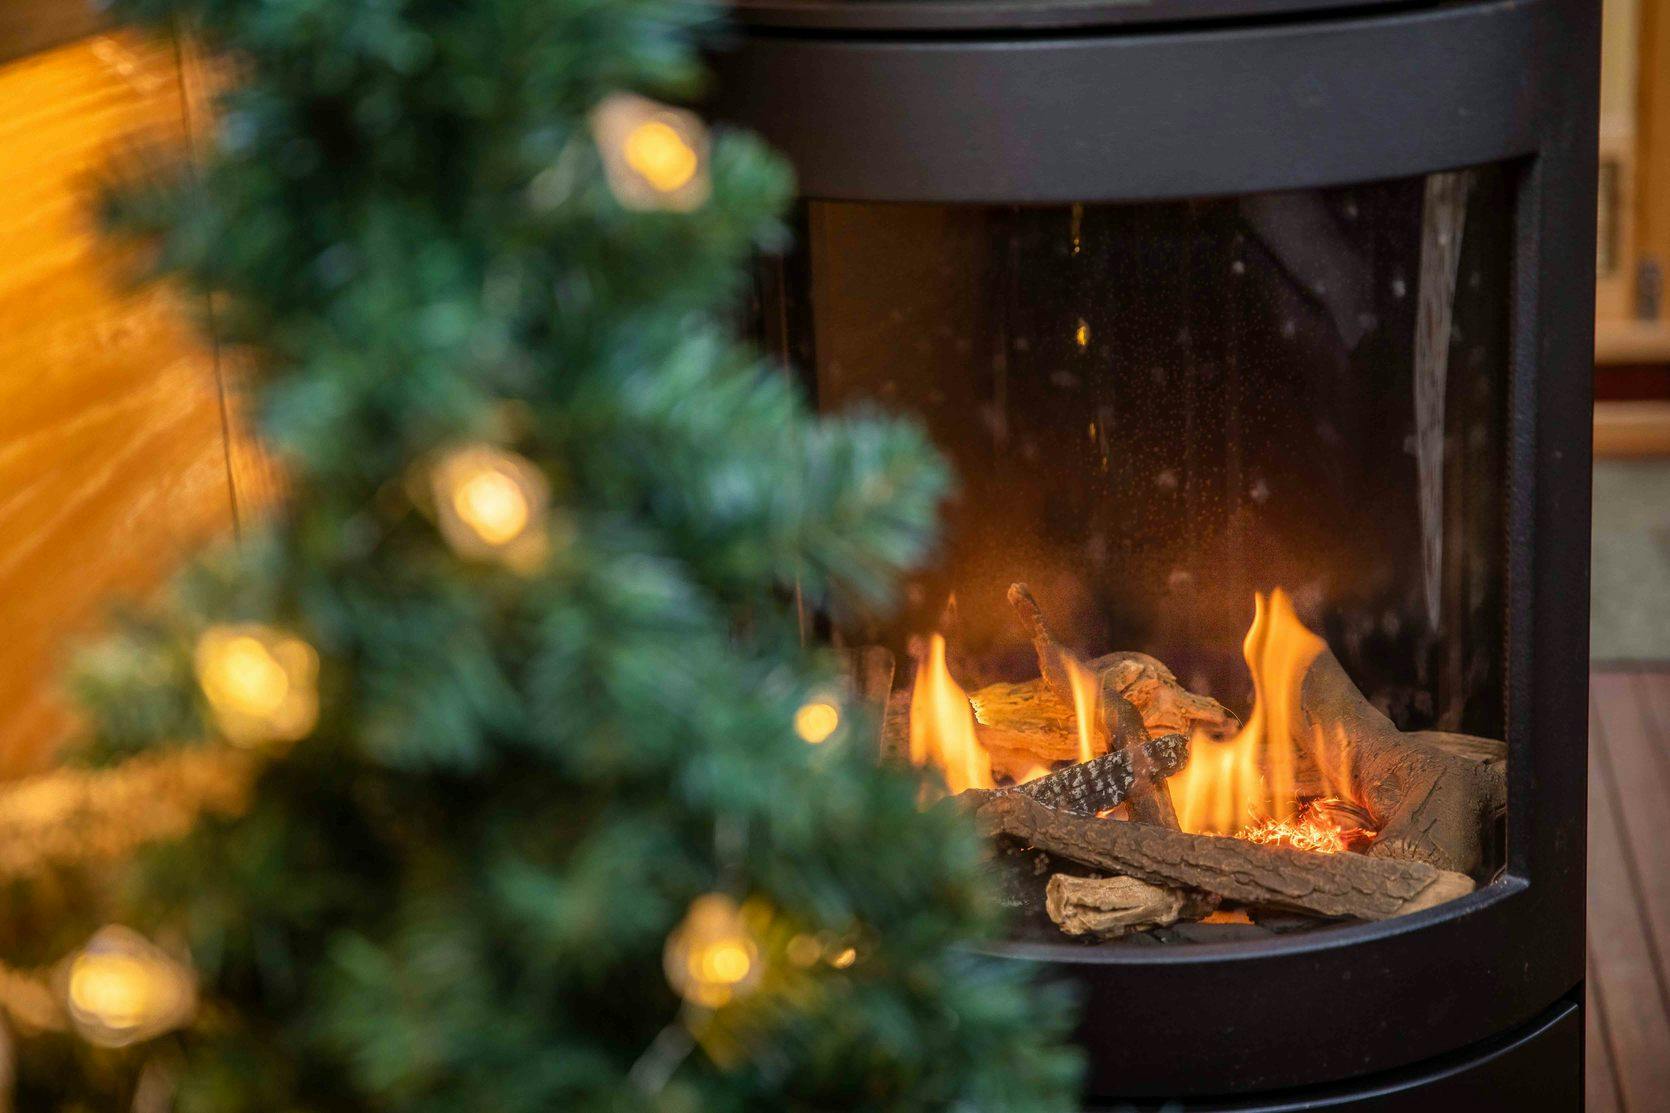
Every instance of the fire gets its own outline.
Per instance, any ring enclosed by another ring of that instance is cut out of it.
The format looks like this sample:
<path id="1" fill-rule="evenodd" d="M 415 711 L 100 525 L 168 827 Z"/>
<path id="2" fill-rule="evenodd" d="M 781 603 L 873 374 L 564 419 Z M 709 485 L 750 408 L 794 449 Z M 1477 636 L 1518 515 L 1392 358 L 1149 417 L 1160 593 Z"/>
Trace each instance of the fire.
<path id="1" fill-rule="evenodd" d="M 1253 841 L 1327 853 L 1350 849 L 1353 841 L 1366 837 L 1367 815 L 1347 799 L 1312 800 L 1315 796 L 1347 797 L 1349 748 L 1343 736 L 1329 740 L 1318 733 L 1304 748 L 1315 756 L 1317 768 L 1306 768 L 1302 799 L 1297 739 L 1307 728 L 1299 694 L 1307 669 L 1326 644 L 1300 622 L 1289 595 L 1279 588 L 1255 597 L 1255 618 L 1242 644 L 1255 689 L 1253 707 L 1242 728 L 1227 742 L 1196 733 L 1188 766 L 1168 780 L 1180 827 L 1190 833 L 1233 835 Z M 982 743 L 969 697 L 948 671 L 945 637 L 934 633 L 919 661 L 910 702 L 909 741 L 912 764 L 940 769 L 950 792 L 995 787 L 993 756 Z M 1065 657 L 1077 735 L 1077 760 L 1085 762 L 1107 749 L 1098 713 L 1102 678 L 1076 658 Z M 1040 761 L 1021 764 L 1008 751 L 1000 750 L 998 771 L 1006 783 L 1032 781 L 1052 771 Z"/>
<path id="2" fill-rule="evenodd" d="M 1257 844 L 1287 846 L 1295 849 L 1327 854 L 1343 852 L 1346 848 L 1345 836 L 1339 829 L 1309 818 L 1295 822 L 1266 819 L 1238 831 L 1235 836 Z"/>
<path id="3" fill-rule="evenodd" d="M 1264 821 L 1291 823 L 1297 816 L 1294 733 L 1305 728 L 1298 695 L 1306 669 L 1326 645 L 1297 619 L 1290 597 L 1278 587 L 1267 599 L 1261 592 L 1255 598 L 1255 618 L 1242 647 L 1254 684 L 1254 707 L 1241 729 L 1226 743 L 1195 736 L 1189 765 L 1169 780 L 1181 829 L 1195 833 L 1231 834 Z M 1332 790 L 1337 770 L 1323 770 Z"/>
<path id="4" fill-rule="evenodd" d="M 1098 676 L 1074 657 L 1067 655 L 1066 660 L 1078 741 L 1078 761 L 1082 763 L 1090 761 L 1098 748 L 1095 743 L 1098 723 L 1098 707 L 1100 695 L 1100 680 Z"/>
<path id="5" fill-rule="evenodd" d="M 995 788 L 989 754 L 976 737 L 974 716 L 967 694 L 952 678 L 946 665 L 946 644 L 943 635 L 935 634 L 930 639 L 928 652 L 918 666 L 910 704 L 910 760 L 917 766 L 934 765 L 943 772 L 949 791 L 956 793 L 972 788 Z"/>

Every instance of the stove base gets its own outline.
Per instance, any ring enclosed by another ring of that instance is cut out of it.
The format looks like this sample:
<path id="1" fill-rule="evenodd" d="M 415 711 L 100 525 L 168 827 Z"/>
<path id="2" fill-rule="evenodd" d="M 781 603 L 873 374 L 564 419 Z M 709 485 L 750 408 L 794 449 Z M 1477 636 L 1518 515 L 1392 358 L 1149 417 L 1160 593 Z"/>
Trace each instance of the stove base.
<path id="1" fill-rule="evenodd" d="M 1582 985 L 1528 1025 L 1506 1035 L 1449 1055 L 1396 1071 L 1329 1086 L 1233 1098 L 1202 1098 L 1166 1102 L 1093 1099 L 1086 1109 L 1106 1113 L 1163 1110 L 1167 1113 L 1278 1113 L 1301 1110 L 1349 1110 L 1353 1113 L 1430 1113 L 1452 1109 L 1511 1109 L 1517 1111 L 1579 1111 L 1583 1107 L 1584 1035 Z"/>

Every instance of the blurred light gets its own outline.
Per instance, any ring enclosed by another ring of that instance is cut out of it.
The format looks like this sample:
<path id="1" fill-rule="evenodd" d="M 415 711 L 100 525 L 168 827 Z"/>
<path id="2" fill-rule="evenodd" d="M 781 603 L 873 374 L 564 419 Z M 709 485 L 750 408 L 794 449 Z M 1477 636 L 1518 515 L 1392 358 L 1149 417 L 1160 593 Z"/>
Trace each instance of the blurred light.
<path id="1" fill-rule="evenodd" d="M 526 496 L 520 487 L 505 474 L 494 471 L 483 471 L 466 479 L 454 492 L 453 505 L 460 519 L 490 545 L 504 545 L 523 532 L 531 516 Z"/>
<path id="2" fill-rule="evenodd" d="M 682 188 L 693 179 L 699 167 L 699 157 L 696 152 L 673 127 L 660 120 L 650 120 L 635 126 L 626 137 L 623 152 L 626 162 L 657 190 L 671 192 Z"/>
<path id="3" fill-rule="evenodd" d="M 119 1047 L 151 1038 L 188 1023 L 196 1008 L 196 985 L 191 970 L 135 932 L 113 924 L 100 930 L 68 963 L 62 979 L 65 1008 L 76 1031 L 91 1043 L 107 1047 Z"/>
<path id="4" fill-rule="evenodd" d="M 696 114 L 632 94 L 618 93 L 607 98 L 593 111 L 592 130 L 611 192 L 623 207 L 635 210 L 691 211 L 706 202 L 711 190 L 707 169 L 710 142 L 707 129 Z"/>
<path id="5" fill-rule="evenodd" d="M 857 950 L 853 947 L 847 946 L 829 958 L 830 965 L 837 969 L 847 969 L 854 965 L 857 959 Z"/>
<path id="6" fill-rule="evenodd" d="M 430 474 L 438 526 L 443 537 L 454 551 L 465 558 L 496 561 L 525 572 L 538 565 L 547 553 L 548 541 L 543 528 L 548 514 L 549 487 L 541 471 L 525 457 L 488 445 L 470 445 L 447 452 L 433 465 Z"/>
<path id="7" fill-rule="evenodd" d="M 794 935 L 785 946 L 785 955 L 791 963 L 800 967 L 809 967 L 814 965 L 823 954 L 823 944 L 815 937 L 803 933 Z"/>
<path id="8" fill-rule="evenodd" d="M 680 925 L 667 937 L 663 956 L 665 973 L 672 988 L 686 1001 L 705 1008 L 717 1008 L 752 991 L 760 977 L 759 950 L 735 903 L 723 894 L 712 893 L 696 898 Z"/>
<path id="9" fill-rule="evenodd" d="M 317 685 L 318 657 L 310 645 L 292 635 L 258 624 L 212 626 L 199 637 L 194 654 L 195 674 L 218 729 L 233 744 L 248 746 L 280 741 L 293 741 L 307 735 L 316 724 L 318 709 Z"/>
<path id="10" fill-rule="evenodd" d="M 806 742 L 814 745 L 824 743 L 840 726 L 840 711 L 833 702 L 824 698 L 817 698 L 807 702 L 798 709 L 794 718 L 794 730 Z"/>

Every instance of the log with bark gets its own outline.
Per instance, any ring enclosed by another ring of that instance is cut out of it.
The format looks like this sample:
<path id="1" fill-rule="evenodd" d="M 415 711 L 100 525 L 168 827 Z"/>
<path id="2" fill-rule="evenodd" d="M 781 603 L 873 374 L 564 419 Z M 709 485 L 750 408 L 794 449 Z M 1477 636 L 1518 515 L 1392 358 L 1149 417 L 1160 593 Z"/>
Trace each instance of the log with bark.
<path id="1" fill-rule="evenodd" d="M 1426 741 L 1430 734 L 1405 734 L 1367 701 L 1331 652 L 1324 647 L 1306 670 L 1300 696 L 1302 722 L 1294 724 L 1294 743 L 1309 764 L 1344 780 L 1351 798 L 1368 811 L 1378 832 L 1368 853 L 1375 858 L 1413 860 L 1447 871 L 1474 874 L 1484 868 L 1486 835 L 1506 806 L 1506 779 L 1502 765 L 1459 754 Z"/>
<path id="2" fill-rule="evenodd" d="M 1130 819 L 1176 830 L 1180 827 L 1166 779 L 1173 770 L 1160 771 L 1148 753 L 1150 734 L 1142 718 L 1131 703 L 1115 690 L 1113 674 L 1110 669 L 1098 694 L 1099 714 L 1111 751 L 1127 755 L 1132 777 L 1126 800 Z M 1181 733 L 1164 737 L 1182 739 L 1186 747 L 1187 741 Z"/>
<path id="3" fill-rule="evenodd" d="M 1327 855 L 1257 844 L 1228 837 L 1190 834 L 1135 822 L 1108 821 L 1052 809 L 1021 791 L 990 795 L 979 803 L 974 815 L 987 836 L 1009 835 L 1035 848 L 1112 874 L 1127 875 L 1155 885 L 1200 890 L 1245 903 L 1300 911 L 1320 916 L 1378 920 L 1424 909 L 1473 891 L 1473 879 L 1420 862 L 1343 853 Z"/>
<path id="4" fill-rule="evenodd" d="M 1027 783 L 998 790 L 970 789 L 956 797 L 967 806 L 977 807 L 995 796 L 1007 793 L 1023 794 L 1050 808 L 1077 815 L 1095 816 L 1125 802 L 1143 774 L 1138 773 L 1137 754 L 1148 778 L 1163 779 L 1182 769 L 1189 759 L 1189 741 L 1181 735 L 1168 735 L 1143 742 L 1141 746 L 1102 755 L 1088 762 L 1074 764 Z"/>

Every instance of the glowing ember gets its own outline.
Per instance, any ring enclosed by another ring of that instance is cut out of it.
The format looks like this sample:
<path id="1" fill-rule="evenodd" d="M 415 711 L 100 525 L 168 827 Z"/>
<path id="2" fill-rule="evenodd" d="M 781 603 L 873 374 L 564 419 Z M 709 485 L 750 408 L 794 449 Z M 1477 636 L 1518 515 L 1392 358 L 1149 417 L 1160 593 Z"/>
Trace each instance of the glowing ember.
<path id="1" fill-rule="evenodd" d="M 1261 845 L 1284 846 L 1300 850 L 1326 854 L 1339 853 L 1347 849 L 1344 835 L 1338 828 L 1310 819 L 1295 822 L 1267 819 L 1236 832 L 1235 837 Z"/>

